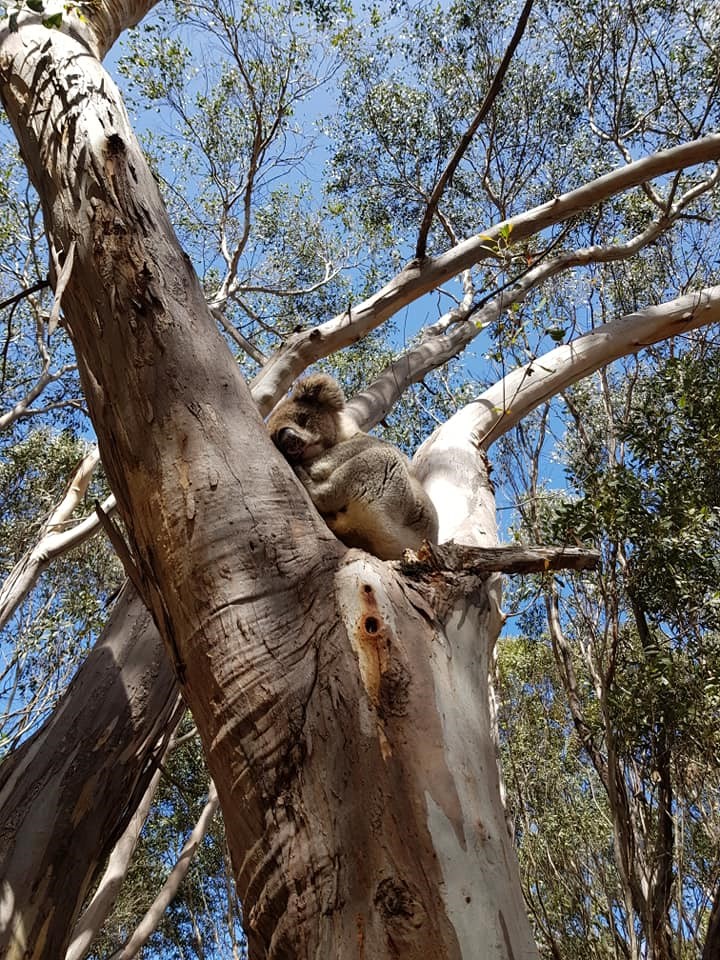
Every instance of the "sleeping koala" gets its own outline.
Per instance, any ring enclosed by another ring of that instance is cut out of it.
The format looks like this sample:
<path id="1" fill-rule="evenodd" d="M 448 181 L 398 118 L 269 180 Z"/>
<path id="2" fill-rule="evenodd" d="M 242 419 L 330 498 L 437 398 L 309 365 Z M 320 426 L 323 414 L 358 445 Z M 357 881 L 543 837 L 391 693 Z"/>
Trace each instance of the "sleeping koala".
<path id="1" fill-rule="evenodd" d="M 361 548 L 384 560 L 398 559 L 405 549 L 418 549 L 423 539 L 437 543 L 438 522 L 435 510 L 404 455 L 392 445 L 361 432 L 345 412 L 345 398 L 337 382 L 326 374 L 315 374 L 300 382 L 289 397 L 278 405 L 267 422 L 273 441 L 293 467 L 325 521 L 338 538 L 348 546 Z"/>

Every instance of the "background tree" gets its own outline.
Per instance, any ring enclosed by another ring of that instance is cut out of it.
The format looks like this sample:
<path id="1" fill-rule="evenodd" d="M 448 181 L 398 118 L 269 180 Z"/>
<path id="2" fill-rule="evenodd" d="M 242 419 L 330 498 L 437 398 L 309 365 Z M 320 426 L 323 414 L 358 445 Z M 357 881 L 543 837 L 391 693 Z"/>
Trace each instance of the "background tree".
<path id="1" fill-rule="evenodd" d="M 538 474 L 525 474 L 533 491 L 523 490 L 522 510 L 533 531 L 597 541 L 606 559 L 602 573 L 582 581 L 520 591 L 521 623 L 527 632 L 502 649 L 502 668 L 510 694 L 506 703 L 508 765 L 515 780 L 521 853 L 527 847 L 527 896 L 552 956 L 580 956 L 588 939 L 596 945 L 598 957 L 642 948 L 655 957 L 699 956 L 703 944 L 702 929 L 718 880 L 716 804 L 718 795 L 716 730 L 718 659 L 717 636 L 717 524 L 716 449 L 718 388 L 716 347 L 700 341 L 678 357 L 660 350 L 568 391 L 567 473 L 574 499 L 532 485 Z M 542 432 L 526 429 L 525 438 L 506 454 L 514 464 L 537 462 Z M 548 745 L 544 759 L 552 774 L 535 777 L 538 738 Z M 588 872 L 596 878 L 591 895 L 584 878 Z M 519 696 L 529 678 L 533 696 Z"/>
<path id="2" fill-rule="evenodd" d="M 717 320 L 715 194 L 720 137 L 703 133 L 716 124 L 718 64 L 711 7 L 622 9 L 606 3 L 580 35 L 573 4 L 519 10 L 504 6 L 371 10 L 366 19 L 314 5 L 309 21 L 286 10 L 227 4 L 183 5 L 150 23 L 123 61 L 136 99 L 161 110 L 162 124 L 137 119 L 168 204 L 164 207 L 112 84 L 97 60 L 153 3 L 10 10 L 0 40 L 3 99 L 42 207 L 46 244 L 38 233 L 38 210 L 12 201 L 5 238 L 8 329 L 4 351 L 9 442 L 56 444 L 59 415 L 72 443 L 87 434 L 86 406 L 124 529 L 100 518 L 161 635 L 128 591 L 55 712 L 0 767 L 3 944 L 19 955 L 62 956 L 84 897 L 116 840 L 123 844 L 139 804 L 146 803 L 177 718 L 177 678 L 194 716 L 221 802 L 254 956 L 343 955 L 474 956 L 480 942 L 488 957 L 536 956 L 522 904 L 496 769 L 495 700 L 489 684 L 500 617 L 495 569 L 526 570 L 559 562 L 556 552 L 435 553 L 417 567 L 395 569 L 339 548 L 270 446 L 260 418 L 310 363 L 328 362 L 356 390 L 350 411 L 365 428 L 382 422 L 412 384 L 417 425 L 399 420 L 397 438 L 410 446 L 461 406 L 419 451 L 415 463 L 441 513 L 441 538 L 486 545 L 495 541 L 493 490 L 485 478 L 484 451 L 536 407 L 610 360 Z M 673 743 L 679 718 L 660 703 L 667 672 L 652 673 L 659 699 L 635 720 L 608 686 L 598 735 L 575 691 L 568 656 L 556 666 L 579 740 L 566 782 L 585 786 L 577 767 L 590 761 L 613 827 L 614 863 L 597 855 L 603 832 L 588 838 L 586 861 L 610 879 L 617 899 L 591 908 L 580 893 L 527 896 L 543 948 L 568 952 L 578 928 L 557 933 L 557 919 L 576 912 L 599 950 L 660 957 L 701 942 L 714 868 L 710 862 L 691 867 L 696 908 L 679 911 Z M 324 77 L 341 110 L 323 129 L 330 159 L 325 193 L 313 179 L 319 148 L 303 135 L 307 98 Z M 627 595 L 638 636 L 618 628 L 616 641 L 653 659 L 660 613 L 633 582 Z M 48 489 L 45 504 L 79 543 L 93 522 L 80 498 L 62 495 L 77 458 Z M 24 538 L 5 560 L 14 584 L 36 561 L 48 534 L 37 503 L 28 528 L 39 544 L 23 561 Z M 206 953 L 211 907 L 191 917 L 183 948 Z M 23 722 L 9 736 L 27 736 L 53 701 L 33 701 L 22 687 Z M 559 591 L 547 600 L 552 643 L 566 650 Z M 517 46 L 498 96 L 487 101 L 512 32 Z M 663 525 L 651 526 L 635 546 L 648 563 Z M 530 789 L 515 751 L 516 811 Z M 48 582 L 45 574 L 26 606 L 12 596 L 14 617 L 26 615 Z M 595 649 L 599 619 L 570 634 Z M 54 627 L 69 603 L 69 590 L 47 609 Z M 531 528 L 569 538 L 569 527 L 534 522 Z M 91 716 L 80 708 L 87 691 L 101 692 Z M 686 664 L 704 686 L 707 659 Z M 399 312 L 433 290 L 425 311 Z M 203 284 L 177 245 L 166 208 Z M 476 338 L 489 367 L 467 354 Z M 26 662 L 20 645 L 12 670 L 19 679 Z M 116 590 L 117 571 L 92 588 Z M 530 458 L 535 487 L 546 462 Z M 420 223 L 437 209 L 426 243 Z M 695 837 L 713 835 L 711 814 Z M 697 626 L 707 650 L 712 624 Z M 252 400 L 237 372 L 252 378 Z"/>

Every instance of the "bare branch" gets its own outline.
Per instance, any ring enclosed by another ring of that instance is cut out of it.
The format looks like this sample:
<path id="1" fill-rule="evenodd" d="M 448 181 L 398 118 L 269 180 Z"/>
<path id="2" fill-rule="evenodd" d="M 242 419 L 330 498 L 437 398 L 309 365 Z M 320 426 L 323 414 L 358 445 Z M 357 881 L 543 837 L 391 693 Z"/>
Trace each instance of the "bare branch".
<path id="1" fill-rule="evenodd" d="M 43 392 L 48 385 L 60 379 L 66 374 L 77 369 L 76 364 L 66 364 L 53 374 L 49 368 L 49 363 L 45 363 L 41 375 L 28 393 L 11 409 L 0 416 L 0 430 L 4 430 L 19 420 L 47 412 L 60 406 L 80 406 L 79 401 L 72 400 L 58 401 L 38 409 L 34 409 L 30 406 Z"/>
<path id="2" fill-rule="evenodd" d="M 426 328 L 419 344 L 391 362 L 372 384 L 353 398 L 348 408 L 350 414 L 367 431 L 385 418 L 406 389 L 462 352 L 469 343 L 498 318 L 503 311 L 524 301 L 531 291 L 547 280 L 569 269 L 594 263 L 608 263 L 628 259 L 653 242 L 671 227 L 691 203 L 714 186 L 720 178 L 720 165 L 712 175 L 689 190 L 643 231 L 624 243 L 612 245 L 595 245 L 565 252 L 528 269 L 481 306 L 472 303 L 466 278 L 466 294 L 461 303 L 436 323 Z"/>
<path id="3" fill-rule="evenodd" d="M 498 572 L 513 574 L 543 573 L 548 571 L 565 569 L 584 570 L 595 568 L 601 559 L 598 550 L 571 547 L 512 544 L 493 547 L 478 547 L 449 542 L 436 546 L 425 542 L 417 552 L 408 551 L 399 565 L 404 573 L 416 575 L 424 572 L 443 571 L 486 576 Z"/>
<path id="4" fill-rule="evenodd" d="M 660 152 L 613 171 L 572 191 L 495 226 L 458 244 L 440 256 L 410 263 L 376 294 L 325 323 L 295 335 L 269 360 L 253 382 L 253 395 L 262 413 L 266 414 L 289 387 L 294 379 L 311 363 L 359 340 L 405 306 L 468 268 L 492 256 L 491 245 L 510 224 L 513 243 L 523 240 L 608 198 L 670 171 L 701 163 L 720 159 L 720 133 Z"/>
<path id="5" fill-rule="evenodd" d="M 135 957 L 157 928 L 167 907 L 176 895 L 182 881 L 186 876 L 195 853 L 210 826 L 219 804 L 216 788 L 211 781 L 207 802 L 188 840 L 184 846 L 177 861 L 160 892 L 131 937 L 123 948 L 112 955 L 111 960 L 130 960 Z"/>
<path id="6" fill-rule="evenodd" d="M 440 534 L 440 541 L 454 539 L 463 543 L 476 543 L 488 521 L 478 521 L 477 505 L 480 501 L 468 479 L 468 496 L 458 496 L 458 476 L 478 476 L 477 455 L 532 410 L 568 386 L 621 356 L 636 352 L 651 344 L 720 320 L 720 285 L 688 294 L 675 300 L 634 313 L 600 326 L 588 333 L 515 370 L 449 419 L 424 442 L 416 453 L 413 462 L 415 472 L 435 504 L 442 504 Z"/>
<path id="7" fill-rule="evenodd" d="M 143 827 L 147 818 L 163 772 L 159 766 L 149 784 L 132 818 L 110 854 L 105 871 L 90 902 L 75 924 L 70 945 L 65 956 L 65 960 L 82 960 L 87 954 L 117 898 L 127 873 Z"/>
<path id="8" fill-rule="evenodd" d="M 286 289 L 269 287 L 260 285 L 256 285 L 238 284 L 231 292 L 250 293 L 260 293 L 280 297 L 298 297 L 308 295 L 320 289 L 326 284 L 340 274 L 339 268 L 334 268 L 330 262 L 326 262 L 324 274 L 322 278 L 304 288 L 290 288 Z"/>
<path id="9" fill-rule="evenodd" d="M 0 310 L 4 310 L 8 307 L 15 305 L 23 299 L 50 286 L 49 279 L 39 280 L 34 284 L 0 303 Z"/>
<path id="10" fill-rule="evenodd" d="M 266 357 L 255 345 L 239 332 L 229 320 L 225 316 L 223 309 L 212 304 L 210 308 L 213 315 L 227 333 L 240 348 L 243 351 L 260 365 L 266 363 Z"/>
<path id="11" fill-rule="evenodd" d="M 465 133 L 461 138 L 452 157 L 436 183 L 427 205 L 419 231 L 415 255 L 418 261 L 424 260 L 426 253 L 428 235 L 441 198 L 446 188 L 479 127 L 491 109 L 500 91 L 506 73 L 516 49 L 524 33 L 534 0 L 526 0 L 512 37 L 484 100 Z"/>
<path id="12" fill-rule="evenodd" d="M 0 629 L 6 624 L 20 603 L 33 587 L 41 574 L 55 558 L 87 540 L 99 530 L 99 520 L 95 513 L 69 527 L 70 517 L 84 496 L 99 461 L 99 452 L 95 447 L 83 460 L 68 484 L 62 499 L 52 511 L 42 528 L 37 541 L 17 563 L 0 588 Z M 115 509 L 115 500 L 112 495 L 105 500 L 103 507 L 108 512 Z"/>
<path id="13" fill-rule="evenodd" d="M 633 313 L 602 325 L 567 344 L 562 345 L 512 372 L 455 415 L 448 424 L 457 418 L 463 421 L 478 443 L 486 448 L 538 405 L 575 382 L 622 356 L 634 353 L 658 341 L 683 334 L 699 327 L 720 321 L 720 285 L 686 294 L 674 300 Z M 426 443 L 432 445 L 432 437 Z"/>

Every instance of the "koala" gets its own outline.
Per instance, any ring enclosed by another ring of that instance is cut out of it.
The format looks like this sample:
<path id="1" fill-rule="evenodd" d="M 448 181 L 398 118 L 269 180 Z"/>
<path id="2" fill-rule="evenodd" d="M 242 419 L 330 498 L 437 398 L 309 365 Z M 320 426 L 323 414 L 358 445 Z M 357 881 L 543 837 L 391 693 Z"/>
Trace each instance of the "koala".
<path id="1" fill-rule="evenodd" d="M 437 543 L 438 521 L 434 506 L 416 478 L 406 457 L 392 445 L 362 432 L 345 412 L 345 396 L 332 376 L 315 374 L 298 383 L 291 395 L 275 408 L 267 423 L 272 440 L 292 466 L 327 525 L 345 545 L 363 549 L 383 560 L 399 559 L 405 549 L 418 549 L 423 539 Z"/>

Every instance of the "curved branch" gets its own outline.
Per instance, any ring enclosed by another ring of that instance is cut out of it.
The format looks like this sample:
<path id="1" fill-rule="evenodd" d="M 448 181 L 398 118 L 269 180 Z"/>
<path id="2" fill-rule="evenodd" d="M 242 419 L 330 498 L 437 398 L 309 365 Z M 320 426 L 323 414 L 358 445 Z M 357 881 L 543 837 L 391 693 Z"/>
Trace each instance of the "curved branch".
<path id="1" fill-rule="evenodd" d="M 547 280 L 571 268 L 597 263 L 608 263 L 628 259 L 653 242 L 671 227 L 690 203 L 713 187 L 720 177 L 720 165 L 711 176 L 686 192 L 681 198 L 643 231 L 624 243 L 613 245 L 597 245 L 565 252 L 526 270 L 514 283 L 503 288 L 490 300 L 477 307 L 466 295 L 461 303 L 437 322 L 426 329 L 420 343 L 389 364 L 373 383 L 353 398 L 348 407 L 349 413 L 364 430 L 369 430 L 384 419 L 407 387 L 422 380 L 426 375 L 460 354 L 478 334 L 498 319 L 502 312 L 512 306 L 523 302 L 531 291 Z"/>
<path id="2" fill-rule="evenodd" d="M 14 567 L 0 588 L 0 629 L 6 624 L 20 603 L 32 588 L 41 574 L 53 560 L 70 549 L 86 541 L 99 530 L 99 519 L 95 512 L 66 530 L 70 516 L 86 492 L 93 474 L 99 462 L 99 452 L 96 448 L 86 455 L 68 484 L 62 499 L 53 510 L 43 526 L 36 544 L 27 551 Z M 115 498 L 111 495 L 104 501 L 103 508 L 107 512 L 115 509 Z"/>
<path id="3" fill-rule="evenodd" d="M 414 471 L 436 505 L 442 504 L 440 543 L 452 538 L 463 543 L 477 543 L 486 520 L 479 521 L 476 507 L 477 495 L 468 480 L 469 495 L 465 497 L 458 496 L 458 475 L 477 475 L 477 455 L 539 405 L 572 384 L 618 358 L 638 351 L 646 346 L 720 320 L 720 285 L 688 294 L 672 301 L 631 314 L 605 324 L 567 344 L 562 345 L 511 373 L 458 412 L 432 434 L 419 448 L 413 460 Z"/>
<path id="4" fill-rule="evenodd" d="M 637 352 L 645 347 L 671 337 L 681 335 L 699 327 L 720 322 L 720 285 L 686 294 L 669 302 L 632 313 L 603 325 L 567 344 L 561 345 L 543 356 L 514 371 L 483 394 L 473 404 L 479 417 L 475 420 L 474 433 L 485 449 L 537 406 L 567 387 L 616 359 Z"/>
<path id="5" fill-rule="evenodd" d="M 263 415 L 267 413 L 301 372 L 311 363 L 359 340 L 405 306 L 475 264 L 493 255 L 492 244 L 510 224 L 513 242 L 526 239 L 550 226 L 564 221 L 613 195 L 620 193 L 673 170 L 720 159 L 720 134 L 713 135 L 662 151 L 610 172 L 576 189 L 499 224 L 458 244 L 442 255 L 420 262 L 412 261 L 376 294 L 327 322 L 289 338 L 284 347 L 270 359 L 252 383 L 253 395 Z"/>
<path id="6" fill-rule="evenodd" d="M 42 413 L 53 408 L 55 404 L 35 410 L 30 406 L 44 391 L 48 385 L 60 379 L 66 374 L 77 369 L 77 364 L 67 364 L 54 373 L 50 372 L 49 363 L 45 363 L 42 371 L 37 381 L 24 397 L 20 400 L 9 410 L 0 416 L 0 430 L 4 430 L 19 420 Z M 60 401 L 63 405 L 74 404 L 76 401 Z"/>

